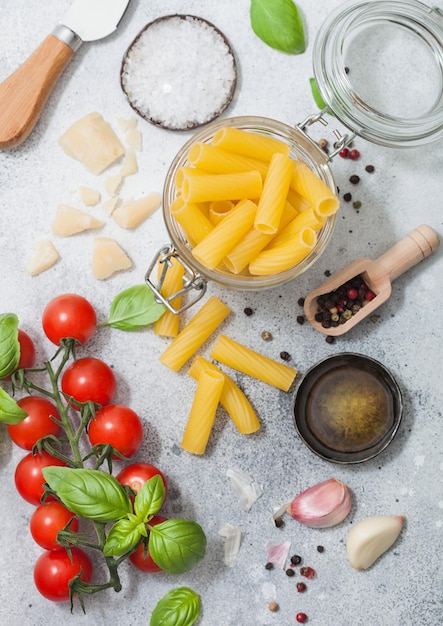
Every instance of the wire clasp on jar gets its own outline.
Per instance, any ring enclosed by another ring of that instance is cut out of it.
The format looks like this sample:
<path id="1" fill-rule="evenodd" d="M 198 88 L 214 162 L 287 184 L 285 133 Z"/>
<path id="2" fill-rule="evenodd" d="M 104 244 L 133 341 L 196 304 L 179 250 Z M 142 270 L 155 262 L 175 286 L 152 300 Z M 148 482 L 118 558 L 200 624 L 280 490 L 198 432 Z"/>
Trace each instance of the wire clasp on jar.
<path id="1" fill-rule="evenodd" d="M 297 128 L 307 136 L 309 137 L 306 128 L 318 122 L 325 127 L 328 126 L 328 122 L 324 116 L 330 111 L 329 107 L 326 107 L 317 113 L 309 115 L 303 122 L 297 124 Z M 338 129 L 332 130 L 336 138 L 334 145 L 334 150 L 329 155 L 329 159 L 332 160 L 344 147 L 349 146 L 356 136 L 355 133 L 346 134 L 342 135 Z"/>
<path id="2" fill-rule="evenodd" d="M 206 292 L 207 284 L 206 280 L 192 269 L 178 254 L 174 247 L 170 243 L 161 248 L 153 259 L 145 274 L 145 282 L 152 291 L 156 302 L 164 305 L 172 314 L 179 315 L 192 306 L 202 298 Z M 161 290 L 164 283 L 167 272 L 172 267 L 172 259 L 174 259 L 183 266 L 184 270 L 182 289 L 167 297 L 162 294 Z M 194 291 L 194 297 L 180 308 L 175 308 L 172 303 L 176 298 L 189 293 L 190 291 Z M 150 278 L 156 269 L 156 279 Z M 159 266 L 162 270 L 159 272 Z"/>

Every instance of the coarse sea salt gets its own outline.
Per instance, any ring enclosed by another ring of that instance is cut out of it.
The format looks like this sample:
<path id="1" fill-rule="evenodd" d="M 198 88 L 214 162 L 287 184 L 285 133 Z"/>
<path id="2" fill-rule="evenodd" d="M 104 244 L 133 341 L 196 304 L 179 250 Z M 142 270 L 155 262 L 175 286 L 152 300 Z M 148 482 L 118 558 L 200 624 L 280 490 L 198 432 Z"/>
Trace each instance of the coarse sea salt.
<path id="1" fill-rule="evenodd" d="M 237 75 L 234 55 L 227 41 L 220 31 L 207 21 L 193 16 L 183 15 L 174 15 L 161 18 L 149 24 L 142 30 L 128 49 L 122 63 L 121 84 L 132 106 L 142 117 L 155 124 L 174 130 L 186 130 L 205 124 L 219 116 L 230 103 L 235 89 Z"/>

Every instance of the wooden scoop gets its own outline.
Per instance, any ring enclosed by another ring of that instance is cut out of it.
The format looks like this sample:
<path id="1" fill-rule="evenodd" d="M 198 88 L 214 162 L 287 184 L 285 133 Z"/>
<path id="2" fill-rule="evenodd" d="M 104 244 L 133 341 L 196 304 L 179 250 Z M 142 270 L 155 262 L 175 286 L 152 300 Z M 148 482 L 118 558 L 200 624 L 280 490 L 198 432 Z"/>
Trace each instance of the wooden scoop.
<path id="1" fill-rule="evenodd" d="M 377 259 L 373 260 L 366 258 L 359 259 L 351 263 L 310 293 L 305 299 L 304 308 L 307 319 L 315 329 L 327 335 L 336 336 L 344 334 L 369 315 L 391 296 L 391 283 L 399 276 L 435 251 L 439 245 L 439 236 L 429 225 L 420 225 Z M 356 276 L 361 276 L 368 288 L 376 294 L 373 300 L 369 301 L 354 315 L 344 323 L 336 327 L 324 328 L 321 323 L 315 320 L 315 316 L 318 310 L 317 299 L 320 296 L 335 290 Z"/>

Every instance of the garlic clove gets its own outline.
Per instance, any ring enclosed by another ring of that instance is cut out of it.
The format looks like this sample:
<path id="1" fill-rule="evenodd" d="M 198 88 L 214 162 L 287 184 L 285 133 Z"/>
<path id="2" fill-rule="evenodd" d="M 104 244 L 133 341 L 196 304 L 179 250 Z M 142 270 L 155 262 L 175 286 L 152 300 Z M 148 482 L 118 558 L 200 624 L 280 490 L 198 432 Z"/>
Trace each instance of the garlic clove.
<path id="1" fill-rule="evenodd" d="M 347 538 L 347 554 L 350 564 L 357 569 L 367 569 L 385 552 L 395 543 L 404 525 L 405 516 L 374 516 L 363 520 L 357 523 L 350 531 Z"/>
<path id="2" fill-rule="evenodd" d="M 352 498 L 351 493 L 346 484 L 334 478 L 331 478 L 315 485 L 298 495 L 288 506 L 286 510 L 294 519 L 307 526 L 314 528 L 327 528 L 338 524 L 343 521 L 350 511 L 352 503 Z"/>

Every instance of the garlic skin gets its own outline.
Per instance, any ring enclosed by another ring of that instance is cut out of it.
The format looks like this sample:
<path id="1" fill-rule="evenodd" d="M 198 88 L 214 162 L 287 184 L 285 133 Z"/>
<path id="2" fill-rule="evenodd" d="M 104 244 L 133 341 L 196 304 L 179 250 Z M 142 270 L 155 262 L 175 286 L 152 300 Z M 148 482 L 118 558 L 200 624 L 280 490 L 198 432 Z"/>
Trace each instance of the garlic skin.
<path id="1" fill-rule="evenodd" d="M 399 516 L 376 516 L 364 519 L 356 524 L 350 531 L 347 538 L 347 554 L 350 564 L 356 569 L 360 570 L 369 568 L 373 563 L 395 543 L 404 525 L 405 517 L 401 515 Z"/>
<path id="2" fill-rule="evenodd" d="M 288 505 L 286 510 L 288 514 L 301 523 L 312 528 L 329 528 L 342 522 L 349 513 L 352 505 L 352 496 L 350 491 L 346 484 L 334 478 L 331 478 L 315 485 L 300 494 Z"/>

